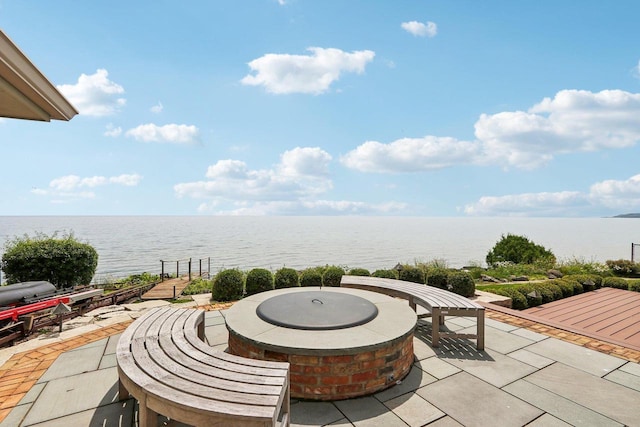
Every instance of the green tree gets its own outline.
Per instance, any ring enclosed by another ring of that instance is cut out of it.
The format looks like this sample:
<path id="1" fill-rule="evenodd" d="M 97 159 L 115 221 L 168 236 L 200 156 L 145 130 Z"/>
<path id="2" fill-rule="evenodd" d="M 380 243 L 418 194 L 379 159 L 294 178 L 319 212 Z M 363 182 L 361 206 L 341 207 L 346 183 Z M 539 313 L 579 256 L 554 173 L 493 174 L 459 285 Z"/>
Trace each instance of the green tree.
<path id="1" fill-rule="evenodd" d="M 26 234 L 21 237 L 14 237 L 5 244 L 5 251 L 0 262 L 0 267 L 5 275 L 8 284 L 20 282 L 43 280 L 51 283 L 60 288 L 89 284 L 94 276 L 98 261 L 98 255 L 96 251 L 91 245 L 78 241 L 72 233 L 66 234 L 59 238 L 56 233 L 50 236 L 42 233 L 38 233 L 32 237 Z"/>
<path id="2" fill-rule="evenodd" d="M 556 260 L 554 253 L 542 246 L 534 243 L 527 238 L 519 235 L 508 234 L 501 237 L 501 238 L 489 252 L 486 257 L 486 261 L 489 266 L 494 266 L 498 263 L 503 262 L 511 262 L 517 264 L 545 264 L 552 267 Z"/>

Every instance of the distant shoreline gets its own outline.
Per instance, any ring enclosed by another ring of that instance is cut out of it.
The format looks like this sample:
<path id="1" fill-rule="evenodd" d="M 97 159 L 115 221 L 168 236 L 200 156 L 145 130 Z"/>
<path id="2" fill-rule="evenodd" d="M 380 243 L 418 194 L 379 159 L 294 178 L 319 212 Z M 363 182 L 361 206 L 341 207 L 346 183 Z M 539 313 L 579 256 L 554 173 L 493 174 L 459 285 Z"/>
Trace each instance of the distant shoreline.
<path id="1" fill-rule="evenodd" d="M 626 214 L 622 214 L 614 216 L 613 218 L 640 218 L 640 213 L 630 213 Z"/>

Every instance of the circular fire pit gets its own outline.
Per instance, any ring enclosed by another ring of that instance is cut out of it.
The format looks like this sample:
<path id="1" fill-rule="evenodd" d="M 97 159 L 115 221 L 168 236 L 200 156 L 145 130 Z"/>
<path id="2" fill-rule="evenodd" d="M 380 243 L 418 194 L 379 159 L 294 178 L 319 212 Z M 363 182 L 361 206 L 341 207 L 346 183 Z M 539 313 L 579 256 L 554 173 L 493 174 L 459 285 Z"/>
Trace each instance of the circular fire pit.
<path id="1" fill-rule="evenodd" d="M 255 359 L 285 361 L 291 363 L 290 384 L 292 397 L 317 400 L 336 400 L 371 394 L 392 386 L 409 372 L 413 359 L 413 334 L 417 321 L 415 314 L 406 303 L 384 295 L 355 289 L 310 287 L 282 289 L 260 293 L 246 298 L 233 305 L 224 315 L 229 333 L 229 351 L 233 354 Z"/>

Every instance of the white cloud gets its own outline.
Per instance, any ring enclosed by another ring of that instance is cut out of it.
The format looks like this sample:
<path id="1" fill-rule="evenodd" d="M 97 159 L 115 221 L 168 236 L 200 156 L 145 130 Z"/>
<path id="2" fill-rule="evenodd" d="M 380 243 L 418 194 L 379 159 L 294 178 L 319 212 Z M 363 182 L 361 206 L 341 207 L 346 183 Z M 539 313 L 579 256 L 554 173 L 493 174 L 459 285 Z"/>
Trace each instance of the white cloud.
<path id="1" fill-rule="evenodd" d="M 434 37 L 437 33 L 437 24 L 429 21 L 425 23 L 420 22 L 416 21 L 412 21 L 408 22 L 404 22 L 400 25 L 404 30 L 417 37 Z"/>
<path id="2" fill-rule="evenodd" d="M 157 102 L 159 103 L 155 105 L 150 108 L 150 111 L 156 114 L 158 114 L 162 112 L 163 110 L 163 105 L 161 102 Z"/>
<path id="3" fill-rule="evenodd" d="M 280 94 L 302 93 L 319 94 L 328 91 L 332 83 L 338 80 L 343 72 L 348 72 L 360 74 L 364 72 L 366 64 L 373 60 L 375 53 L 369 50 L 355 51 L 350 53 L 334 48 L 327 48 L 311 47 L 307 49 L 311 55 L 267 54 L 248 63 L 249 67 L 255 74 L 250 74 L 241 79 L 242 84 L 254 86 L 263 86 L 269 93 Z"/>
<path id="4" fill-rule="evenodd" d="M 374 204 L 361 202 L 317 200 L 318 201 L 278 201 L 258 202 L 249 204 L 238 202 L 234 208 L 227 210 L 220 209 L 220 203 L 215 201 L 210 203 L 204 203 L 199 206 L 198 211 L 202 213 L 212 213 L 218 215 L 250 215 L 255 216 L 278 215 L 312 215 L 316 216 L 341 215 L 393 214 L 402 212 L 406 208 L 406 204 L 393 202 L 381 204 Z"/>
<path id="5" fill-rule="evenodd" d="M 625 180 L 607 180 L 595 183 L 590 188 L 588 192 L 568 191 L 514 194 L 499 196 L 483 196 L 477 202 L 466 205 L 463 210 L 467 215 L 480 216 L 577 216 L 593 215 L 616 214 L 629 209 L 636 209 L 640 204 L 640 173 Z"/>
<path id="6" fill-rule="evenodd" d="M 150 123 L 141 125 L 126 132 L 126 136 L 131 137 L 139 141 L 146 142 L 161 142 L 181 144 L 195 144 L 199 142 L 199 130 L 195 125 L 173 124 L 169 124 L 161 126 Z"/>
<path id="7" fill-rule="evenodd" d="M 420 171 L 459 164 L 494 165 L 527 169 L 537 168 L 551 161 L 555 156 L 568 153 L 624 148 L 634 146 L 640 139 L 640 95 L 619 90 L 605 90 L 597 93 L 575 90 L 564 90 L 557 93 L 553 99 L 546 98 L 526 111 L 514 111 L 491 114 L 482 114 L 475 124 L 476 141 L 470 142 L 445 137 L 427 136 L 423 138 L 405 138 L 386 144 L 373 141 L 366 142 L 343 156 L 343 163 L 353 169 L 369 172 L 375 171 L 386 172 Z"/>
<path id="8" fill-rule="evenodd" d="M 108 77 L 108 71 L 104 69 L 98 69 L 95 74 L 89 75 L 81 74 L 76 84 L 66 84 L 57 86 L 61 92 L 78 110 L 82 115 L 95 116 L 105 116 L 115 114 L 126 103 L 126 99 L 118 96 L 125 93 L 124 88 L 120 85 L 109 80 Z"/>
<path id="9" fill-rule="evenodd" d="M 113 124 L 109 123 L 106 127 L 106 131 L 104 132 L 104 136 L 113 137 L 117 137 L 121 135 L 122 133 L 122 128 L 120 127 L 115 127 Z"/>
<path id="10" fill-rule="evenodd" d="M 82 177 L 75 175 L 67 175 L 51 180 L 47 189 L 33 188 L 30 193 L 41 196 L 48 196 L 64 198 L 95 198 L 95 193 L 92 191 L 85 191 L 84 188 L 93 188 L 110 184 L 129 186 L 137 186 L 142 179 L 142 176 L 137 174 L 121 174 L 123 175 L 109 177 L 101 176 Z"/>
<path id="11" fill-rule="evenodd" d="M 282 154 L 280 166 L 280 173 L 284 176 L 296 177 L 309 176 L 328 176 L 328 166 L 332 158 L 328 153 L 317 147 L 308 147 L 302 148 L 298 147 Z"/>

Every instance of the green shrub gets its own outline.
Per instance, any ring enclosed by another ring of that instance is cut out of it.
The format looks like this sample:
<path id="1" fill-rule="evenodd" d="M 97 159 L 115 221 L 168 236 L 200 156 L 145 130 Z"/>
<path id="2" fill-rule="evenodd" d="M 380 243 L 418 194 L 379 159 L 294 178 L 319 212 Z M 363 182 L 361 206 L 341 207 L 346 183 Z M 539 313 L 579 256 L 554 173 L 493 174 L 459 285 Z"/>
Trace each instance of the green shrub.
<path id="1" fill-rule="evenodd" d="M 270 290 L 272 290 L 274 286 L 274 281 L 272 273 L 269 270 L 261 268 L 257 268 L 250 270 L 246 277 L 246 295 L 251 295 Z"/>
<path id="2" fill-rule="evenodd" d="M 556 279 L 551 282 L 553 283 L 557 286 L 558 286 L 562 293 L 562 297 L 564 298 L 568 297 L 573 296 L 574 292 L 574 286 L 569 282 L 565 280 L 561 279 Z"/>
<path id="3" fill-rule="evenodd" d="M 425 284 L 425 276 L 423 270 L 414 266 L 406 265 L 399 271 L 398 276 L 399 280 L 403 280 L 404 281 Z"/>
<path id="4" fill-rule="evenodd" d="M 555 267 L 565 275 L 584 274 L 601 276 L 601 275 L 610 273 L 607 265 L 593 261 L 589 262 L 575 258 L 572 259 L 563 261 Z"/>
<path id="5" fill-rule="evenodd" d="M 187 287 L 182 291 L 182 295 L 194 295 L 207 293 L 211 292 L 212 288 L 212 281 L 208 280 L 199 277 L 191 281 Z"/>
<path id="6" fill-rule="evenodd" d="M 297 271 L 291 268 L 284 267 L 276 271 L 274 278 L 274 284 L 276 289 L 288 288 L 292 287 L 296 287 L 300 286 L 299 281 L 299 275 Z"/>
<path id="7" fill-rule="evenodd" d="M 511 298 L 512 302 L 512 308 L 518 310 L 523 310 L 529 308 L 526 297 L 515 289 L 511 287 L 501 287 L 503 288 L 492 289 L 491 292 L 495 294 L 505 296 Z"/>
<path id="8" fill-rule="evenodd" d="M 325 270 L 322 276 L 322 282 L 323 286 L 336 287 L 340 286 L 341 279 L 345 272 L 343 268 L 336 266 L 328 266 Z"/>
<path id="9" fill-rule="evenodd" d="M 232 301 L 241 299 L 243 295 L 244 283 L 244 275 L 239 269 L 227 269 L 219 272 L 213 280 L 212 293 L 212 301 Z"/>
<path id="10" fill-rule="evenodd" d="M 551 281 L 547 281 L 549 282 L 544 282 L 537 285 L 543 293 L 543 301 L 544 303 L 553 301 L 558 300 L 563 298 L 563 292 L 561 288 L 556 284 Z"/>
<path id="11" fill-rule="evenodd" d="M 628 290 L 636 292 L 640 292 L 640 280 L 630 280 L 628 284 Z"/>
<path id="12" fill-rule="evenodd" d="M 596 289 L 600 288 L 602 284 L 602 277 L 598 275 L 592 274 L 576 274 L 574 275 L 569 275 L 565 276 L 566 278 L 576 280 L 582 285 L 584 289 L 589 289 L 590 286 Z"/>
<path id="13" fill-rule="evenodd" d="M 540 245 L 535 244 L 525 237 L 511 234 L 503 235 L 501 238 L 488 253 L 485 260 L 490 267 L 498 263 L 508 261 L 517 264 L 543 264 L 552 267 L 555 263 L 555 255 L 549 250 Z"/>
<path id="14" fill-rule="evenodd" d="M 473 279 L 471 275 L 467 272 L 461 271 L 452 272 L 448 275 L 447 286 L 448 290 L 455 293 L 466 297 L 470 297 L 474 296 L 475 292 L 475 284 Z"/>
<path id="15" fill-rule="evenodd" d="M 37 234 L 33 237 L 26 235 L 22 237 L 15 237 L 5 244 L 5 251 L 0 262 L 0 268 L 4 273 L 8 284 L 30 281 L 48 281 L 58 288 L 63 288 L 90 284 L 95 272 L 98 261 L 98 255 L 95 249 L 88 244 L 79 242 L 72 234 L 66 234 L 60 239 L 55 232 L 51 237 L 45 234 Z"/>
<path id="16" fill-rule="evenodd" d="M 447 289 L 447 285 L 449 273 L 448 270 L 441 268 L 434 268 L 428 270 L 426 276 L 426 285 L 433 286 L 442 289 Z"/>
<path id="17" fill-rule="evenodd" d="M 536 287 L 531 284 L 524 284 L 522 285 L 517 285 L 514 289 L 522 294 L 526 299 L 528 307 L 535 307 L 541 305 L 543 302 L 543 297 L 541 292 Z"/>
<path id="18" fill-rule="evenodd" d="M 619 277 L 607 277 L 605 278 L 604 278 L 602 286 L 605 287 L 610 287 L 612 288 L 628 290 L 629 286 L 628 282 L 624 279 Z"/>
<path id="19" fill-rule="evenodd" d="M 393 269 L 378 269 L 380 270 L 375 270 L 372 274 L 373 277 L 383 278 L 394 279 L 398 279 L 397 271 Z"/>
<path id="20" fill-rule="evenodd" d="M 318 287 L 322 286 L 322 275 L 320 271 L 316 268 L 309 268 L 305 270 L 300 274 L 300 286 L 305 287 L 314 286 Z"/>
<path id="21" fill-rule="evenodd" d="M 349 275 L 358 276 L 370 276 L 370 274 L 369 270 L 362 268 L 354 268 L 349 271 Z"/>
<path id="22" fill-rule="evenodd" d="M 607 260 L 606 263 L 610 270 L 615 276 L 628 277 L 634 277 L 638 275 L 640 271 L 640 265 L 629 260 L 618 259 L 620 260 Z"/>

